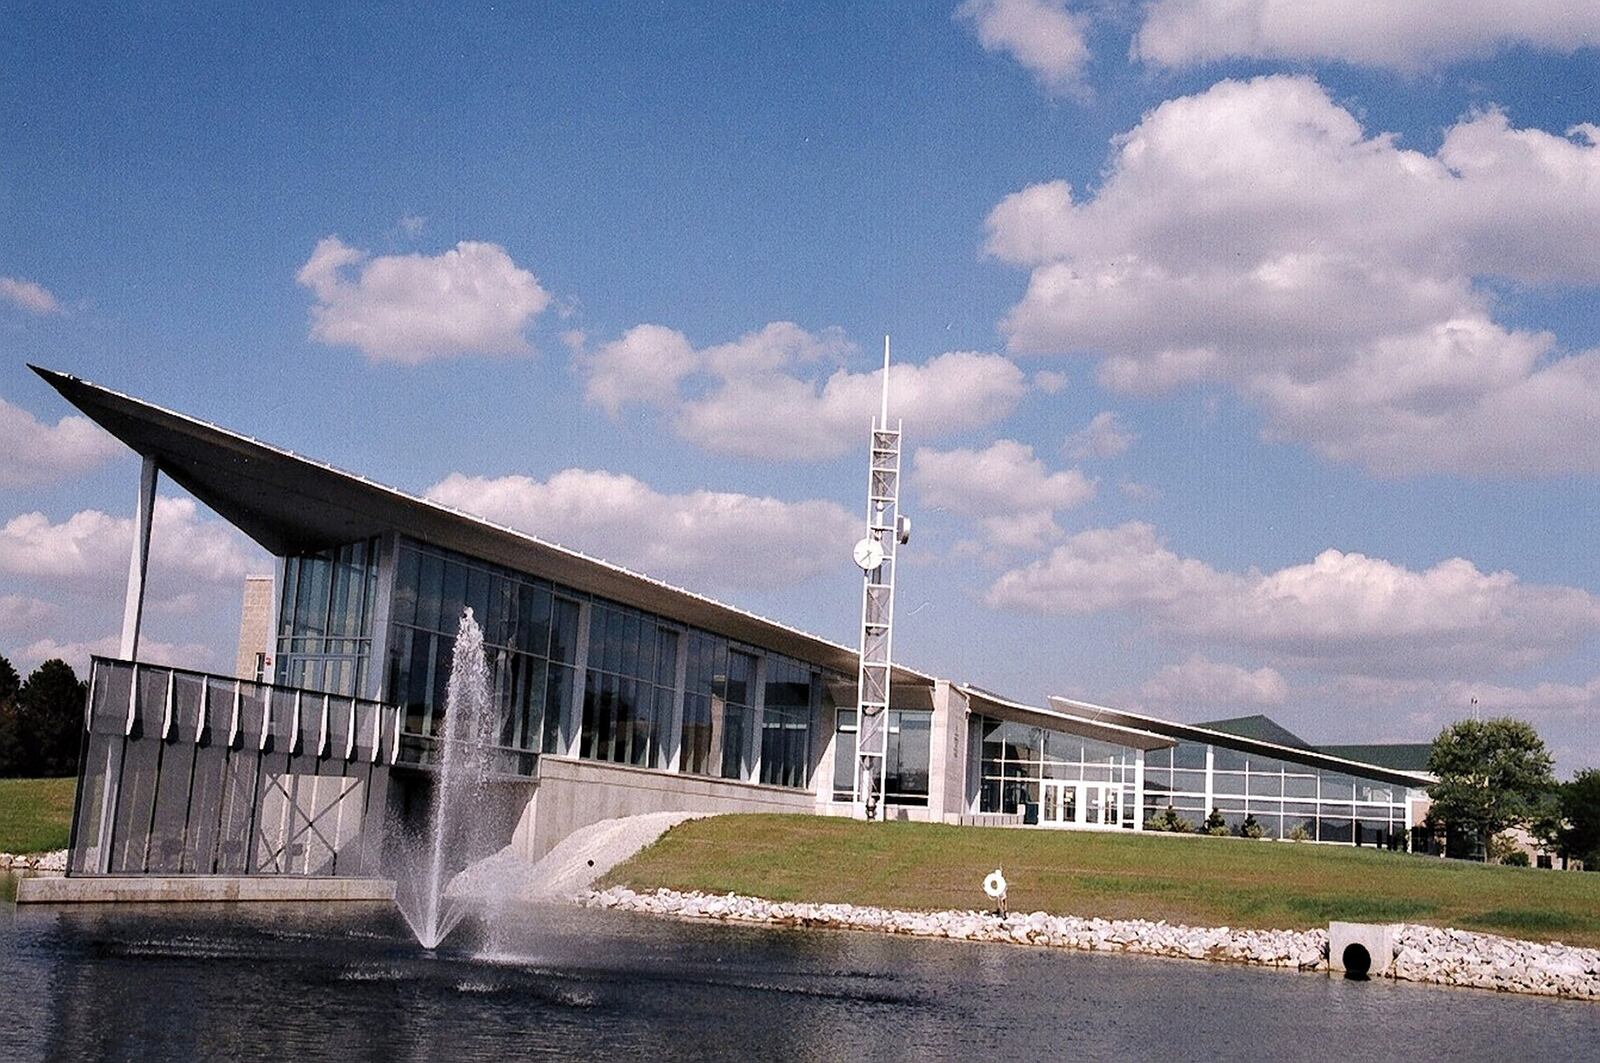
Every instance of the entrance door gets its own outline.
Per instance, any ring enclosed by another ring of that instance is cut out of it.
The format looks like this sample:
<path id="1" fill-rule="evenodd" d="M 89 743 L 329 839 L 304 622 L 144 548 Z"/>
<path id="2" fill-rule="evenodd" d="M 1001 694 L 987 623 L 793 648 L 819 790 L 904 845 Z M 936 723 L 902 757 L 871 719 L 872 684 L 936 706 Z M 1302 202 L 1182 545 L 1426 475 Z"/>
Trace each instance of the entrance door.
<path id="1" fill-rule="evenodd" d="M 1077 783 L 1048 780 L 1043 780 L 1041 786 L 1041 825 L 1052 827 L 1069 827 L 1078 825 L 1081 805 Z"/>

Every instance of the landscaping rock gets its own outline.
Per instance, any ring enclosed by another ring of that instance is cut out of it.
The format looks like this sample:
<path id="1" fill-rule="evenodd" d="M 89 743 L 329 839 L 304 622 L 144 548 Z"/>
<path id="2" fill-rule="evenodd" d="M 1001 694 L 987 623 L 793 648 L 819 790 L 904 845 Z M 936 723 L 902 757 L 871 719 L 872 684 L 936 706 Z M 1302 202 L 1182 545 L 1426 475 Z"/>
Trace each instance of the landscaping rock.
<path id="1" fill-rule="evenodd" d="M 1089 919 L 1038 912 L 1005 916 L 975 911 L 914 912 L 863 906 L 770 901 L 731 894 L 717 896 L 669 890 L 641 893 L 616 886 L 604 891 L 587 890 L 576 898 L 580 906 L 617 909 L 685 919 L 709 919 L 773 925 L 862 930 L 952 939 L 1220 961 L 1305 971 L 1328 971 L 1326 931 L 1252 930 L 1189 927 L 1162 921 Z M 1413 981 L 1585 999 L 1600 1000 L 1600 949 L 1583 949 L 1417 925 L 1397 925 L 1392 977 Z"/>

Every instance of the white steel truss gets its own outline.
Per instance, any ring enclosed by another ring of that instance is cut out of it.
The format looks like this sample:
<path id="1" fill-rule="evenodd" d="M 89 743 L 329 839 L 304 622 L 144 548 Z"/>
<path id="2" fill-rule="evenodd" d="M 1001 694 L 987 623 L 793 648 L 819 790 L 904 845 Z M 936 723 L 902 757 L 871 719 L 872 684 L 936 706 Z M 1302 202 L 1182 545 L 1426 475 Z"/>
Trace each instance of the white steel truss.
<path id="1" fill-rule="evenodd" d="M 903 539 L 899 510 L 902 422 L 897 419 L 891 429 L 888 417 L 889 340 L 886 336 L 880 415 L 872 423 L 869 465 L 867 512 L 867 537 L 881 548 L 881 563 L 863 573 L 857 712 L 857 761 L 852 798 L 858 815 L 872 820 L 881 812 L 886 773 L 895 579 L 897 548 Z"/>

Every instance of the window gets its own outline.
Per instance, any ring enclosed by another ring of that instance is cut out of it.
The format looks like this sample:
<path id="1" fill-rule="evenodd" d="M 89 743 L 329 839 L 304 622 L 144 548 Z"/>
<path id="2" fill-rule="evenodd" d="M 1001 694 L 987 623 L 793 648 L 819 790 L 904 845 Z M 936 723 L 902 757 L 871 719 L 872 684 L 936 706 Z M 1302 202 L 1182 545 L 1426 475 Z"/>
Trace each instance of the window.
<path id="1" fill-rule="evenodd" d="M 929 793 L 929 765 L 932 713 L 927 711 L 891 710 L 889 714 L 889 729 L 885 767 L 884 802 L 888 804 L 927 806 Z"/>
<path id="2" fill-rule="evenodd" d="M 761 782 L 770 785 L 804 788 L 808 781 L 811 755 L 810 740 L 814 710 L 814 692 L 820 689 L 809 669 L 797 662 L 779 658 L 768 658 L 763 702 L 763 721 L 761 741 Z"/>
<path id="3" fill-rule="evenodd" d="M 405 733 L 418 737 L 442 734 L 446 685 L 462 609 L 470 605 L 483 632 L 485 655 L 491 668 L 491 689 L 500 712 L 499 743 L 506 747 L 529 752 L 558 750 L 562 710 L 573 692 L 578 602 L 555 594 L 550 584 L 495 566 L 404 539 L 398 545 L 391 623 L 386 698 L 405 709 Z"/>
<path id="4" fill-rule="evenodd" d="M 664 737 L 672 721 L 671 711 L 675 693 L 679 632 L 642 615 L 596 602 L 590 610 L 590 634 L 581 731 L 580 757 L 647 767 L 664 767 L 670 751 Z"/>
<path id="5" fill-rule="evenodd" d="M 362 694 L 371 646 L 372 609 L 376 599 L 377 539 L 369 539 L 312 553 L 285 558 L 282 595 L 280 599 L 276 682 L 343 695 Z"/>

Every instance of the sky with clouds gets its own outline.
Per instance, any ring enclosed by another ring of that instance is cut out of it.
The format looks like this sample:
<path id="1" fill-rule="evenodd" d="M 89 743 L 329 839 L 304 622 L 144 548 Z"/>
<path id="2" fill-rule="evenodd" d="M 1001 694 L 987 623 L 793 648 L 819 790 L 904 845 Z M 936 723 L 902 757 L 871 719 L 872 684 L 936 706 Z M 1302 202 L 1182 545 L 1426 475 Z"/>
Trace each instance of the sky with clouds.
<path id="1" fill-rule="evenodd" d="M 115 649 L 137 462 L 25 370 L 26 361 L 62 369 L 851 643 L 860 604 L 848 546 L 859 534 L 867 423 L 877 405 L 881 335 L 894 336 L 893 410 L 906 421 L 906 508 L 916 523 L 901 575 L 897 653 L 909 664 L 1036 702 L 1056 693 L 1192 720 L 1264 711 L 1313 741 L 1424 740 L 1472 708 L 1533 721 L 1567 770 L 1600 763 L 1600 138 L 1600 8 L 1573 0 L 1396 5 L 1375 0 L 967 0 L 958 4 L 240 6 L 181 12 L 96 4 L 10 7 L 0 62 L 0 650 L 21 667 Z M 150 656 L 222 671 L 231 665 L 243 575 L 267 569 L 264 552 L 168 484 L 155 512 L 147 649 Z"/>

